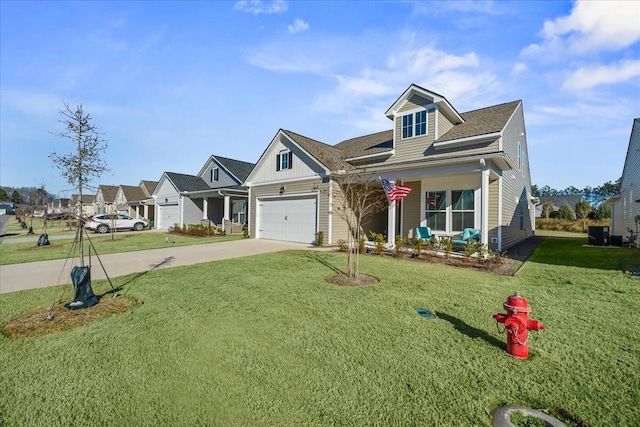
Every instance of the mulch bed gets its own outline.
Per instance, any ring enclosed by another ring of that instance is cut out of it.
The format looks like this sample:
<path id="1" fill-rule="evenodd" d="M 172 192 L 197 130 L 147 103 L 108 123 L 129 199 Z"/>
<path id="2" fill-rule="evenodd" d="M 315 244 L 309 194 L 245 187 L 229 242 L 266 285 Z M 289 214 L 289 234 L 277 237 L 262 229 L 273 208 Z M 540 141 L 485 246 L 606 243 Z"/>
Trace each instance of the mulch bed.
<path id="1" fill-rule="evenodd" d="M 90 323 L 103 318 L 128 311 L 137 304 L 141 304 L 144 302 L 125 296 L 118 296 L 113 298 L 109 295 L 105 295 L 100 299 L 99 303 L 89 308 L 74 310 L 66 308 L 62 302 L 54 303 L 52 312 L 50 306 L 41 308 L 17 317 L 8 322 L 2 329 L 2 333 L 13 338 L 23 338 L 43 335 L 67 330 Z"/>

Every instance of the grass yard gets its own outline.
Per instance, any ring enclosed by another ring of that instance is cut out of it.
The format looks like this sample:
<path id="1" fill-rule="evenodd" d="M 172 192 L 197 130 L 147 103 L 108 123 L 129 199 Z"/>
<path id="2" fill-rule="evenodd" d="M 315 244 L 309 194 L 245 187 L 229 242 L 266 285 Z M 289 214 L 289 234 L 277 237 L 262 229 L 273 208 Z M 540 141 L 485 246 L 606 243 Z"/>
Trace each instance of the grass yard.
<path id="1" fill-rule="evenodd" d="M 375 256 L 361 257 L 361 272 L 377 276 L 382 282 L 369 287 L 336 287 L 323 281 L 334 273 L 324 262 L 342 269 L 346 264 L 345 254 L 292 251 L 151 272 L 135 279 L 129 294 L 145 302 L 124 313 L 72 330 L 33 338 L 12 339 L 0 334 L 0 426 L 70 425 L 209 426 L 315 426 L 333 425 L 356 426 L 491 426 L 489 411 L 502 404 L 526 405 L 550 413 L 572 426 L 632 426 L 640 420 L 640 346 L 637 323 L 640 295 L 640 280 L 621 274 L 614 249 L 583 248 L 582 239 L 548 238 L 513 278 L 451 267 Z M 543 321 L 547 330 L 530 338 L 531 359 L 522 362 L 505 355 L 505 336 L 498 334 L 492 314 L 504 311 L 501 304 L 516 289 L 533 305 L 532 317 Z M 48 305 L 60 295 L 60 288 L 47 288 L 0 295 L 0 325 L 18 315 Z M 426 308 L 438 316 L 430 321 L 415 314 L 417 308 Z M 102 282 L 94 283 L 96 291 L 105 292 L 109 286 Z M 116 284 L 130 279 L 122 276 Z"/>
<path id="2" fill-rule="evenodd" d="M 143 231 L 129 234 L 116 233 L 113 240 L 111 234 L 102 235 L 89 233 L 89 238 L 99 255 L 122 252 L 129 252 L 167 247 L 169 245 L 166 241 L 167 233 Z M 60 240 L 50 236 L 51 245 L 38 247 L 36 242 L 4 244 L 0 245 L 0 265 L 14 264 L 65 258 L 69 255 L 74 239 L 68 239 Z M 203 237 L 197 237 L 172 234 L 173 246 L 181 246 L 202 244 L 243 239 L 242 235 L 234 235 Z M 87 244 L 85 235 L 85 244 Z"/>
<path id="3" fill-rule="evenodd" d="M 32 226 L 34 231 L 34 235 L 38 236 L 44 232 L 44 219 L 40 218 L 33 218 L 33 222 L 31 217 L 23 217 L 22 220 L 27 224 L 27 229 L 22 229 L 20 224 L 12 214 L 8 219 L 8 223 L 6 233 L 18 233 L 18 235 L 12 236 L 7 236 L 4 238 L 9 240 L 13 238 L 23 237 L 27 237 L 28 227 Z M 66 220 L 47 220 L 47 234 L 50 236 L 73 233 L 75 231 L 75 227 L 69 227 L 70 221 Z"/>

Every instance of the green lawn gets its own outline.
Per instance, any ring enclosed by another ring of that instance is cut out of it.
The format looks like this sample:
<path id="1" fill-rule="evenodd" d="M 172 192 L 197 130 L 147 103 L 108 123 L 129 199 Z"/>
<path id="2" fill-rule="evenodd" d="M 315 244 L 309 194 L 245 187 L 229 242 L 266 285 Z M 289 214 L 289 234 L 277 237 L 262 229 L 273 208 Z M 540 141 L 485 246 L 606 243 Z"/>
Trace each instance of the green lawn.
<path id="1" fill-rule="evenodd" d="M 443 266 L 367 255 L 361 258 L 361 270 L 382 280 L 371 287 L 334 287 L 323 280 L 334 273 L 325 263 L 344 268 L 345 254 L 293 251 L 150 272 L 133 280 L 129 293 L 145 302 L 129 312 L 69 331 L 29 339 L 0 338 L 0 425 L 13 426 L 67 425 L 210 426 L 297 426 L 301 425 L 388 426 L 491 426 L 489 412 L 495 407 L 507 403 L 534 407 L 563 418 L 568 426 L 636 426 L 640 417 L 640 344 L 637 331 L 640 294 L 640 280 L 621 274 L 614 256 L 603 257 L 603 250 L 582 247 L 582 239 L 547 239 L 513 278 Z M 545 323 L 547 330 L 530 338 L 531 359 L 515 360 L 504 353 L 505 336 L 498 334 L 492 314 L 503 311 L 502 304 L 515 289 L 527 298 L 534 308 L 532 316 Z M 22 313 L 48 305 L 61 294 L 61 288 L 48 288 L 0 295 L 0 325 Z M 423 307 L 438 315 L 433 321 L 422 318 L 414 312 Z M 98 281 L 96 291 L 107 291 L 108 285 Z M 132 277 L 116 278 L 116 285 Z"/>
<path id="2" fill-rule="evenodd" d="M 102 235 L 89 233 L 89 241 L 93 243 L 95 250 L 100 255 L 123 252 L 162 248 L 169 245 L 166 241 L 167 233 L 143 231 L 129 234 L 117 233 L 112 238 L 111 234 Z M 36 242 L 4 244 L 0 245 L 0 265 L 4 265 L 65 258 L 69 255 L 74 239 L 61 239 L 50 236 L 51 246 L 37 247 Z M 243 239 L 242 235 L 236 235 L 205 237 L 197 237 L 177 235 L 172 234 L 173 246 L 183 246 Z"/>
<path id="3" fill-rule="evenodd" d="M 54 221 L 49 219 L 47 222 L 47 234 L 50 236 L 56 236 L 56 235 L 73 233 L 76 230 L 69 227 L 69 221 L 59 220 Z M 28 229 L 22 229 L 20 223 L 15 218 L 15 216 L 9 216 L 9 218 L 6 233 L 18 233 L 18 235 L 12 236 L 7 236 L 3 239 L 10 239 L 27 236 Z M 35 218 L 25 217 L 21 219 L 26 223 L 27 227 L 33 227 L 34 233 L 37 237 L 45 231 L 44 222 L 43 218 Z"/>

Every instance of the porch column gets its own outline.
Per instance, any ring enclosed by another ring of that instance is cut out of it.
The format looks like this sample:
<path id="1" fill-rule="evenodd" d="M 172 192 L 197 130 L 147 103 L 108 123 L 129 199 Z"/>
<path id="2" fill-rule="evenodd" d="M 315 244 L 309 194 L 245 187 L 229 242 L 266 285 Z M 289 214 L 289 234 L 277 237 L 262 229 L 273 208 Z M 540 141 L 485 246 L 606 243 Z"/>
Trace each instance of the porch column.
<path id="1" fill-rule="evenodd" d="M 488 237 L 488 229 L 489 223 L 488 219 L 489 213 L 489 181 L 490 171 L 487 167 L 483 160 L 482 162 L 481 179 L 481 242 L 487 245 L 489 244 Z"/>
<path id="2" fill-rule="evenodd" d="M 148 206 L 146 203 L 143 208 L 143 218 L 149 220 L 148 211 Z"/>
<path id="3" fill-rule="evenodd" d="M 387 237 L 387 242 L 389 247 L 392 248 L 395 246 L 396 222 L 396 201 L 389 201 L 388 210 L 388 214 Z M 390 184 L 393 185 L 394 183 L 390 181 Z"/>
<path id="4" fill-rule="evenodd" d="M 203 210 L 202 219 L 204 220 L 208 219 L 208 214 L 207 216 L 208 208 L 208 197 L 204 197 L 203 200 Z"/>
<path id="5" fill-rule="evenodd" d="M 230 210 L 231 206 L 231 202 L 230 201 L 231 197 L 225 194 L 224 199 L 224 212 L 222 221 L 222 225 L 223 231 L 227 231 L 225 229 L 225 223 L 226 221 L 231 219 L 231 214 Z M 231 232 L 231 230 L 228 231 Z"/>

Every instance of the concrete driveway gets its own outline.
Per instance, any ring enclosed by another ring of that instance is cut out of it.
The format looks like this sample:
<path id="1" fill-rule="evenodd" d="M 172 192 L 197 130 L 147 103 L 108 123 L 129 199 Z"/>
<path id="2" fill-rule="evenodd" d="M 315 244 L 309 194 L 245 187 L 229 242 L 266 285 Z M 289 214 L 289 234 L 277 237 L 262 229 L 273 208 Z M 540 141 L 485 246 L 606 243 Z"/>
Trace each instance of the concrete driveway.
<path id="1" fill-rule="evenodd" d="M 102 255 L 100 259 L 108 275 L 112 278 L 133 273 L 140 273 L 155 269 L 167 268 L 280 251 L 294 249 L 325 249 L 305 244 L 255 239 L 246 239 L 233 241 L 180 247 L 170 246 L 166 248 L 150 250 Z M 62 259 L 56 260 L 0 266 L 0 293 L 5 293 L 29 289 L 38 288 L 70 283 L 70 271 L 75 264 Z M 95 256 L 92 259 L 92 279 L 102 279 L 106 278 L 103 270 Z"/>

